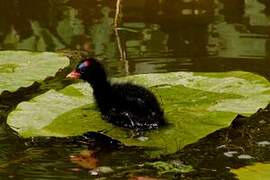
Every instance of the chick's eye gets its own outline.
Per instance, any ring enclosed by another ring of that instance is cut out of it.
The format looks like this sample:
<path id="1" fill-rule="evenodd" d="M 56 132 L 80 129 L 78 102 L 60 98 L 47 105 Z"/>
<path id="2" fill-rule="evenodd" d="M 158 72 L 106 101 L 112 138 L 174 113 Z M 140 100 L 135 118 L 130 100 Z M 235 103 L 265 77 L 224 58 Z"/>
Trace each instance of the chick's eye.
<path id="1" fill-rule="evenodd" d="M 81 64 L 77 67 L 77 71 L 81 73 L 85 72 L 87 68 L 85 65 L 86 64 Z"/>
<path id="2" fill-rule="evenodd" d="M 80 69 L 84 67 L 85 66 L 83 62 L 82 64 L 78 65 L 78 69 Z"/>
<path id="3" fill-rule="evenodd" d="M 85 72 L 87 68 L 84 66 L 82 67 L 81 67 L 77 69 L 80 73 L 84 73 Z"/>
<path id="4" fill-rule="evenodd" d="M 86 70 L 87 72 L 87 70 L 89 67 L 91 63 L 88 61 L 83 61 L 85 62 L 81 62 L 78 66 L 77 64 L 76 71 L 79 73 L 84 73 Z"/>

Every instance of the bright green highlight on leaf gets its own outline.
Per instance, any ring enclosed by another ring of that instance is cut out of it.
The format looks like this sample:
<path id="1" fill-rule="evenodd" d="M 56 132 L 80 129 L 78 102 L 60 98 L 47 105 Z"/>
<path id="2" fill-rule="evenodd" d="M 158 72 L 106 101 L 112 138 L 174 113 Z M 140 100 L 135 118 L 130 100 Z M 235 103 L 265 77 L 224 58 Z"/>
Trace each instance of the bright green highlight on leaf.
<path id="1" fill-rule="evenodd" d="M 94 104 L 91 86 L 86 83 L 79 83 L 71 85 L 62 90 L 58 91 L 52 90 L 35 98 L 30 101 L 19 104 L 15 110 L 11 112 L 8 118 L 8 124 L 21 135 L 25 137 L 34 136 L 69 136 L 80 135 L 88 131 L 102 131 L 106 134 L 128 145 L 132 145 L 143 146 L 156 149 L 148 152 L 150 156 L 156 156 L 163 154 L 173 153 L 186 145 L 194 142 L 212 132 L 224 127 L 228 126 L 238 113 L 249 115 L 256 112 L 259 108 L 263 108 L 269 103 L 270 99 L 269 82 L 262 77 L 251 73 L 243 72 L 209 73 L 174 72 L 175 73 L 153 74 L 147 74 L 131 76 L 112 80 L 124 82 L 127 81 L 143 85 L 147 87 L 156 94 L 164 109 L 168 125 L 157 130 L 146 131 L 143 138 L 134 138 L 131 131 L 123 128 L 116 127 L 102 119 L 99 112 Z"/>
<path id="2" fill-rule="evenodd" d="M 235 169 L 231 170 L 232 173 L 236 174 L 238 179 L 243 180 L 269 180 L 270 174 L 270 164 L 256 163 L 254 165 L 242 167 L 243 168 Z"/>
<path id="3" fill-rule="evenodd" d="M 44 52 L 40 53 L 23 51 L 0 51 L 0 95 L 5 89 L 12 92 L 17 90 L 17 88 L 30 86 L 34 81 L 40 81 L 44 79 L 48 76 L 53 76 L 61 68 L 68 66 L 69 62 L 68 58 L 55 53 Z"/>

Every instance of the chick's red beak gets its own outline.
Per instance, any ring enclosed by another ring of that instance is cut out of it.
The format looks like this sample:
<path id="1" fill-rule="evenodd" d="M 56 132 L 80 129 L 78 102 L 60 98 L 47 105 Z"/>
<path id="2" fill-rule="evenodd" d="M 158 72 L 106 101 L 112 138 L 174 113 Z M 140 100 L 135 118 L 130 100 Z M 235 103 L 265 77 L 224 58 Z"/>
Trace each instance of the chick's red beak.
<path id="1" fill-rule="evenodd" d="M 74 69 L 73 71 L 66 76 L 66 78 L 75 79 L 79 79 L 81 75 L 80 73 L 75 71 Z"/>

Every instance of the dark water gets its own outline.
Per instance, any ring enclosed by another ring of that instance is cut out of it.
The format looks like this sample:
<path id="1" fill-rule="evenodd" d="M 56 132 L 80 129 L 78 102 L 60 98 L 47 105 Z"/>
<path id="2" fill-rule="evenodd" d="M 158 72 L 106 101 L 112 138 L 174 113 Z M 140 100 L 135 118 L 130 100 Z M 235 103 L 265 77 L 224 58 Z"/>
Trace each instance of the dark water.
<path id="1" fill-rule="evenodd" d="M 269 78 L 270 40 L 270 0 L 262 0 L 247 1 L 239 0 L 122 0 L 119 13 L 117 13 L 116 1 L 94 0 L 0 0 L 0 50 L 62 51 L 84 51 L 103 60 L 112 76 L 157 72 L 183 71 L 216 72 L 235 70 L 243 70 L 257 73 Z M 0 179 L 83 179 L 96 178 L 87 170 L 72 162 L 70 156 L 78 154 L 87 147 L 80 144 L 68 144 L 49 141 L 44 144 L 29 144 L 15 136 L 3 125 L 0 131 Z M 200 155 L 194 157 L 194 161 L 185 160 L 190 164 L 199 161 L 209 163 L 208 171 L 199 170 L 189 176 L 182 178 L 190 178 L 203 177 L 211 179 L 218 177 L 225 179 L 231 178 L 226 168 L 230 163 L 223 159 L 211 158 L 216 146 L 220 143 L 219 138 L 200 140 L 197 148 L 196 143 L 185 148 L 175 156 L 181 160 L 187 158 L 189 153 L 199 148 L 206 154 L 204 159 L 200 159 Z M 150 169 L 143 172 L 134 172 L 138 167 L 130 168 L 144 162 L 145 158 L 139 149 L 132 149 L 109 152 L 100 151 L 96 155 L 100 165 L 112 167 L 116 172 L 114 178 L 127 178 L 142 174 L 155 175 Z M 27 95 L 24 91 L 16 96 L 12 95 L 5 99 L 0 99 L 1 120 L 4 121 L 7 113 L 19 103 L 45 91 L 35 87 Z M 241 145 L 247 140 L 240 137 L 237 145 L 254 150 L 254 155 L 263 154 L 264 158 L 256 159 L 258 161 L 269 161 L 269 155 L 255 145 Z M 49 86 L 60 88 L 67 85 L 57 78 L 55 83 L 50 81 Z M 269 133 L 263 133 L 258 141 L 269 140 Z M 217 134 L 221 139 L 225 137 L 226 132 L 232 132 L 228 129 Z M 203 148 L 209 141 L 213 142 L 213 148 Z M 219 171 L 215 169 L 218 159 L 221 164 Z M 244 162 L 232 162 L 237 166 L 242 166 Z M 266 111 L 263 116 L 268 117 Z M 165 157 L 171 159 L 176 157 Z M 263 126 L 268 127 L 269 123 Z M 242 131 L 241 128 L 235 131 Z M 171 178 L 175 176 L 167 176 Z"/>

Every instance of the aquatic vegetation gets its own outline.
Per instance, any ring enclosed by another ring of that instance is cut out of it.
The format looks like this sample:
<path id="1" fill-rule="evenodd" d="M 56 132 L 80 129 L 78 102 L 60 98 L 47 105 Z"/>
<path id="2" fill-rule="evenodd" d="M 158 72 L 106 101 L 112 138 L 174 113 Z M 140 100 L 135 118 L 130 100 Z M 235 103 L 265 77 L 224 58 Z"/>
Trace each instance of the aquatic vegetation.
<path id="1" fill-rule="evenodd" d="M 129 81 L 144 85 L 156 94 L 165 110 L 165 114 L 168 124 L 167 126 L 158 130 L 148 131 L 141 135 L 146 138 L 139 137 L 137 138 L 132 137 L 130 131 L 125 129 L 116 127 L 102 120 L 99 113 L 94 105 L 91 87 L 86 83 L 79 83 L 73 84 L 59 91 L 51 90 L 26 102 L 20 103 L 14 111 L 9 114 L 7 123 L 23 137 L 48 136 L 57 136 L 62 137 L 80 135 L 88 131 L 101 132 L 118 140 L 127 145 L 143 146 L 156 149 L 148 152 L 150 156 L 155 157 L 164 154 L 174 153 L 186 145 L 194 142 L 210 133 L 215 131 L 221 128 L 229 126 L 231 122 L 239 113 L 247 115 L 254 113 L 260 108 L 264 108 L 268 104 L 270 99 L 269 82 L 265 79 L 255 74 L 244 72 L 210 73 L 200 73 L 176 72 L 174 73 L 145 74 L 113 79 L 113 81 Z"/>
<path id="2" fill-rule="evenodd" d="M 17 90 L 18 88 L 23 87 L 28 87 L 36 81 L 40 82 L 49 76 L 54 76 L 57 71 L 61 68 L 63 68 L 69 65 L 69 59 L 66 57 L 59 54 L 47 52 L 43 52 L 37 53 L 38 52 L 16 51 L 0 51 L 0 94 L 5 90 L 13 92 Z"/>

